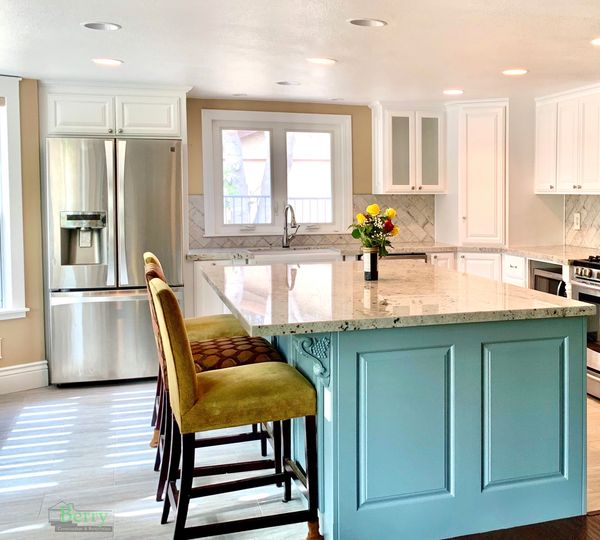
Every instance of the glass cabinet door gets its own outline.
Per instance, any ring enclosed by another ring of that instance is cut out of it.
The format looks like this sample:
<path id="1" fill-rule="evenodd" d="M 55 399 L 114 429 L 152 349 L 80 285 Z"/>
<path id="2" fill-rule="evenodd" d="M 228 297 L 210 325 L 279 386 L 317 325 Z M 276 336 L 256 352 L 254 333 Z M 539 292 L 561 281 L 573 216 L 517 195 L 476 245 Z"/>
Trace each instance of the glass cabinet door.
<path id="1" fill-rule="evenodd" d="M 387 117 L 388 123 L 388 133 L 389 155 L 388 162 L 389 166 L 387 178 L 388 189 L 392 192 L 401 192 L 415 190 L 414 179 L 414 113 L 408 112 L 389 112 Z"/>
<path id="2" fill-rule="evenodd" d="M 442 114 L 432 113 L 417 112 L 416 117 L 416 180 L 417 190 L 430 192 L 435 191 L 439 191 L 443 188 L 442 183 L 442 146 L 441 142 L 442 132 Z"/>

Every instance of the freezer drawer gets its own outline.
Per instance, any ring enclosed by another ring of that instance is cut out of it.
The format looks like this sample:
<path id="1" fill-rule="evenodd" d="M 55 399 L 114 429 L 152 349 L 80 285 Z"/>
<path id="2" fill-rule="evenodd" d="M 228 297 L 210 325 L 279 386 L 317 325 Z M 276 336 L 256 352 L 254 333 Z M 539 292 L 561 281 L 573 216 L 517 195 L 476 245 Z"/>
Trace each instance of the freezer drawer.
<path id="1" fill-rule="evenodd" d="M 144 289 L 126 291 L 108 291 L 53 293 L 50 298 L 50 343 L 49 348 L 50 380 L 52 384 L 139 378 L 157 376 L 157 351 L 152 329 L 147 294 Z M 176 295 L 182 301 L 183 291 L 177 288 Z"/>

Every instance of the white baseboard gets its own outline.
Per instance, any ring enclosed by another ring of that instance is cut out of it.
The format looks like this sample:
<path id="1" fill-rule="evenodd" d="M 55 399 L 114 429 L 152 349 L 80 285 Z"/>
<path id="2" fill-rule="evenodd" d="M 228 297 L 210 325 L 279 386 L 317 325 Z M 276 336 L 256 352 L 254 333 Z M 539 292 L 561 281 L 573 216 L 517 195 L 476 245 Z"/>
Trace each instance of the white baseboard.
<path id="1" fill-rule="evenodd" d="M 0 368 L 0 394 L 5 394 L 48 386 L 48 362 L 45 360 L 42 361 Z"/>

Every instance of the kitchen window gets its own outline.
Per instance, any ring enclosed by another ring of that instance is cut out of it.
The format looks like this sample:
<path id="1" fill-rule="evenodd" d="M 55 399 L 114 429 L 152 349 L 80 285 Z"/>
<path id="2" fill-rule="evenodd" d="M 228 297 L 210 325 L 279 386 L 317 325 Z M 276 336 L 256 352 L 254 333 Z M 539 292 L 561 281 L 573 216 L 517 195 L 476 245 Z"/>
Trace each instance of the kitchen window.
<path id="1" fill-rule="evenodd" d="M 301 234 L 344 233 L 352 219 L 351 116 L 341 115 L 204 110 L 202 115 L 205 207 L 205 231 L 207 236 L 280 235 L 283 227 L 283 211 L 286 203 L 293 206 Z"/>
<path id="2" fill-rule="evenodd" d="M 23 238 L 21 170 L 21 146 L 20 125 L 19 78 L 0 76 L 0 320 L 23 317 L 28 310 L 25 306 Z"/>

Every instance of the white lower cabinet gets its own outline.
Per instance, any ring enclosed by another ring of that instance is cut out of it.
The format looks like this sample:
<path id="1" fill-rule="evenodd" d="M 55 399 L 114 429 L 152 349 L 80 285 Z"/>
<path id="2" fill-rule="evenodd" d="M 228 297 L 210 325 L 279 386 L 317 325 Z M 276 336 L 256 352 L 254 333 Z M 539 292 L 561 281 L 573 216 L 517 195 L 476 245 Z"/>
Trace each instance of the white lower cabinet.
<path id="1" fill-rule="evenodd" d="M 428 262 L 436 266 L 443 267 L 449 269 L 455 269 L 455 254 L 451 252 L 442 252 L 440 253 L 433 253 L 429 254 L 428 258 Z"/>
<path id="2" fill-rule="evenodd" d="M 479 276 L 493 280 L 499 281 L 501 277 L 501 255 L 497 253 L 478 253 L 458 252 L 457 257 L 457 271 Z"/>
<path id="3" fill-rule="evenodd" d="M 527 287 L 526 270 L 526 261 L 524 257 L 507 254 L 502 254 L 502 282 L 523 287 Z"/>

